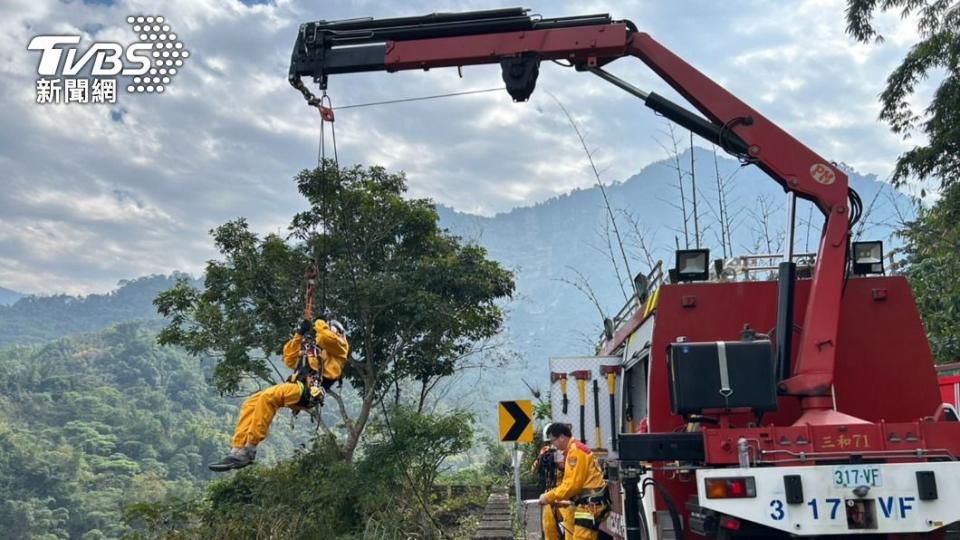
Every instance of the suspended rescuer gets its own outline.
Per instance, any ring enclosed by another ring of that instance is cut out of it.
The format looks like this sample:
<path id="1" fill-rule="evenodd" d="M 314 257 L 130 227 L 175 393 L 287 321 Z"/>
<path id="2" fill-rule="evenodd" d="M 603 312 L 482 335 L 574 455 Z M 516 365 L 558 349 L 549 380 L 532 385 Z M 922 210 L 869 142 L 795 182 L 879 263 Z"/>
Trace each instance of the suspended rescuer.
<path id="1" fill-rule="evenodd" d="M 242 403 L 232 442 L 232 451 L 219 462 L 209 465 L 210 470 L 219 472 L 241 468 L 254 463 L 257 445 L 266 438 L 271 423 L 278 409 L 284 407 L 299 410 L 310 408 L 320 403 L 326 390 L 342 377 L 342 370 L 347 360 L 350 350 L 343 325 L 333 319 L 329 323 L 319 318 L 313 325 L 307 320 L 302 321 L 293 337 L 283 347 L 283 359 L 286 366 L 295 371 L 287 381 L 257 392 Z"/>
<path id="2" fill-rule="evenodd" d="M 570 426 L 562 423 L 551 423 L 545 431 L 550 444 L 563 452 L 565 465 L 562 480 L 558 486 L 542 494 L 539 499 L 540 505 L 549 505 L 571 501 L 574 509 L 574 522 L 572 539 L 577 540 L 596 540 L 602 518 L 609 508 L 609 498 L 599 464 L 588 446 L 573 438 Z"/>
<path id="3" fill-rule="evenodd" d="M 541 521 L 543 540 L 559 540 L 566 537 L 572 537 L 574 528 L 574 508 L 570 506 L 560 506 L 553 504 L 548 504 L 543 506 Z M 538 456 L 533 465 L 533 471 L 537 474 L 543 489 L 552 489 L 560 485 L 563 479 L 564 463 L 563 452 L 550 444 L 542 447 Z M 550 425 L 544 427 L 543 440 L 549 440 L 547 430 Z"/>

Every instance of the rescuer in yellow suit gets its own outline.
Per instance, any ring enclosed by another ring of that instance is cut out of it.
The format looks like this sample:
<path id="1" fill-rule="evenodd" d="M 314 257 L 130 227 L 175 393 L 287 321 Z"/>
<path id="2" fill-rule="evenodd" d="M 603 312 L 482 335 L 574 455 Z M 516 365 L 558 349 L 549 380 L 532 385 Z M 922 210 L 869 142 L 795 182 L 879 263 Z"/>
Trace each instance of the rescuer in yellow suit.
<path id="1" fill-rule="evenodd" d="M 573 504 L 574 514 L 573 540 L 596 540 L 601 520 L 609 505 L 605 482 L 599 465 L 589 447 L 573 438 L 570 426 L 562 423 L 554 423 L 547 427 L 547 433 L 550 443 L 564 453 L 564 468 L 563 479 L 559 486 L 542 494 L 539 499 L 540 505 L 548 505 L 570 500 Z"/>
<path id="2" fill-rule="evenodd" d="M 543 505 L 541 522 L 543 535 L 543 540 L 558 540 L 572 537 L 574 528 L 574 510 L 572 506 Z M 553 466 L 556 472 L 555 481 L 550 487 L 556 487 L 562 483 L 563 475 L 564 461 L 562 452 L 551 445 L 546 445 L 541 449 L 540 454 L 534 464 L 534 472 L 542 474 L 544 468 Z M 548 439 L 545 427 L 544 434 L 544 440 Z M 558 516 L 562 523 L 557 523 Z M 549 478 L 549 474 L 544 475 Z"/>
<path id="3" fill-rule="evenodd" d="M 296 371 L 286 382 L 275 385 L 255 393 L 242 404 L 229 455 L 219 462 L 209 465 L 210 469 L 219 472 L 241 468 L 254 463 L 257 445 L 266 438 L 271 423 L 279 407 L 295 408 L 308 406 L 324 393 L 317 386 L 325 391 L 340 378 L 350 350 L 343 325 L 337 321 L 317 320 L 313 325 L 304 319 L 293 337 L 283 347 L 283 361 L 287 367 Z M 315 334 L 315 343 L 320 352 L 320 360 L 313 354 L 306 354 L 306 363 L 301 363 L 303 339 L 312 329 Z M 319 384 L 313 384 L 315 379 L 319 377 Z"/>

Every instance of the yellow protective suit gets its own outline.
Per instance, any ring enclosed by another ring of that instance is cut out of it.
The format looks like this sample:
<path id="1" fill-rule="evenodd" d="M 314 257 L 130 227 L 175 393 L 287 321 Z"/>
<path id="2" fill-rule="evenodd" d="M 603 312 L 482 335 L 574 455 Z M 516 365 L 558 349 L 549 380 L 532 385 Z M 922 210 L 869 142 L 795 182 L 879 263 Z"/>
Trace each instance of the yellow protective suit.
<path id="1" fill-rule="evenodd" d="M 543 533 L 543 540 L 559 540 L 563 538 L 572 538 L 574 526 L 574 511 L 573 507 L 560 507 L 553 505 L 547 505 L 542 508 L 541 524 Z M 556 484 L 548 487 L 555 487 L 562 482 L 564 462 L 562 460 L 557 462 L 559 469 L 556 476 Z M 548 445 L 543 447 L 540 451 L 541 457 L 544 453 L 556 451 Z M 532 468 L 532 472 L 537 473 L 540 465 L 540 459 L 535 460 Z M 557 519 L 561 520 L 560 526 L 558 527 Z"/>
<path id="2" fill-rule="evenodd" d="M 544 535 L 544 540 L 559 540 L 563 538 L 569 539 L 573 538 L 574 524 L 574 507 L 556 507 L 552 505 L 543 506 L 542 524 Z M 557 516 L 562 522 L 558 528 L 557 524 Z M 561 529 L 564 535 L 560 536 Z"/>
<path id="3" fill-rule="evenodd" d="M 330 382 L 338 380 L 342 375 L 342 370 L 347 361 L 350 349 L 347 340 L 334 333 L 323 319 L 315 322 L 316 344 L 320 347 L 323 364 L 323 379 Z M 302 338 L 301 334 L 295 334 L 285 345 L 283 351 L 283 359 L 288 368 L 296 369 L 301 350 Z M 309 356 L 308 360 L 312 369 L 318 370 L 319 368 L 316 358 Z"/>
<path id="4" fill-rule="evenodd" d="M 262 390 L 252 395 L 242 404 L 239 417 L 232 441 L 233 448 L 241 448 L 247 445 L 257 445 L 266 438 L 274 416 L 280 407 L 292 407 L 297 405 L 306 389 L 303 381 L 281 383 Z M 315 323 L 316 343 L 320 347 L 323 366 L 322 376 L 325 382 L 331 383 L 340 378 L 349 353 L 349 345 L 346 339 L 333 332 L 324 321 L 319 320 Z M 296 333 L 285 345 L 283 351 L 283 359 L 288 368 L 296 369 L 303 337 Z M 308 361 L 312 369 L 319 370 L 319 365 L 316 357 L 308 357 Z"/>
<path id="5" fill-rule="evenodd" d="M 565 453 L 565 462 L 563 479 L 559 486 L 547 492 L 545 496 L 548 503 L 555 503 L 559 501 L 572 500 L 598 492 L 604 489 L 605 485 L 600 467 L 595 457 L 587 446 L 575 439 L 571 439 Z M 599 519 L 606 509 L 603 505 L 593 504 L 580 504 L 573 508 L 574 520 L 572 539 L 577 540 L 596 540 L 598 536 L 597 529 L 599 525 Z"/>

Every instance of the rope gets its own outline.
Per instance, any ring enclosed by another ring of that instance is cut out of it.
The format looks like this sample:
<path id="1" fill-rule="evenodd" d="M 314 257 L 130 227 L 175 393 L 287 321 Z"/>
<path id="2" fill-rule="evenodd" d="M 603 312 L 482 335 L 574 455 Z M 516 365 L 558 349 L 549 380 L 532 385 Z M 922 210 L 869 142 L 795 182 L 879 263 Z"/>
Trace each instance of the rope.
<path id="1" fill-rule="evenodd" d="M 321 218 L 323 229 L 323 235 L 321 239 L 321 248 L 325 248 L 325 240 L 330 231 L 328 216 L 327 191 L 330 189 L 326 174 L 326 124 L 330 122 L 330 127 L 333 156 L 333 163 L 336 168 L 336 174 L 339 178 L 339 161 L 332 101 L 325 90 L 319 99 L 310 104 L 316 106 L 321 116 L 320 137 L 318 152 L 318 168 L 320 168 L 323 181 L 320 194 Z M 327 307 L 327 275 L 326 268 L 320 271 L 319 257 L 314 257 L 314 268 L 320 275 L 320 286 L 321 310 L 326 311 Z"/>
<path id="2" fill-rule="evenodd" d="M 381 105 L 403 103 L 443 98 L 492 92 L 504 90 L 506 87 L 500 87 L 496 88 L 481 89 L 433 95 L 372 102 L 347 105 L 338 107 L 337 110 L 367 107 Z"/>
<path id="3" fill-rule="evenodd" d="M 319 143 L 317 161 L 317 167 L 321 169 L 322 172 L 325 171 L 325 126 L 326 122 L 321 117 L 320 132 Z"/>
<path id="4" fill-rule="evenodd" d="M 324 183 L 321 189 L 321 217 L 325 235 L 321 237 L 321 249 L 328 230 L 326 195 L 327 186 L 326 173 L 326 123 L 330 121 L 334 158 L 334 164 L 339 175 L 339 164 L 336 141 L 335 128 L 332 113 L 332 102 L 324 90 L 321 98 L 308 100 L 309 105 L 317 107 L 321 116 L 320 133 L 318 148 L 317 167 L 321 172 L 321 177 Z M 327 305 L 326 290 L 326 271 L 320 272 L 319 256 L 314 256 L 311 266 L 305 272 L 305 280 L 306 284 L 303 319 L 313 322 L 314 317 L 314 298 L 317 273 L 320 275 L 321 310 L 326 310 Z M 298 376 L 309 364 L 309 356 L 313 353 L 316 357 L 320 368 L 315 377 L 322 377 L 323 369 L 322 351 L 317 348 L 315 341 L 307 336 L 303 336 L 297 368 Z M 319 407 L 309 409 L 311 416 L 316 424 L 316 430 L 319 431 L 321 421 Z M 304 391 L 310 392 L 308 381 L 305 377 L 301 382 L 304 386 Z M 291 418 L 291 427 L 294 428 L 294 420 L 299 410 L 295 409 Z"/>
<path id="5" fill-rule="evenodd" d="M 334 158 L 334 162 L 339 172 L 339 163 L 336 140 L 335 126 L 335 122 L 332 115 L 333 107 L 331 98 L 324 92 L 317 107 L 321 109 L 321 130 L 323 124 L 330 122 Z M 327 120 L 322 109 L 324 106 L 330 111 L 331 119 Z"/>

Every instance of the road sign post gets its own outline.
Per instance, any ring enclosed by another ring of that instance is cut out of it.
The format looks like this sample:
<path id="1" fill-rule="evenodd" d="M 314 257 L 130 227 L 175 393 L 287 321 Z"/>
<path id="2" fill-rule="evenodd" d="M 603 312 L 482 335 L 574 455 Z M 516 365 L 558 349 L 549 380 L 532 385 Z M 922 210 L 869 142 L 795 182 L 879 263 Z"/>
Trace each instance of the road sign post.
<path id="1" fill-rule="evenodd" d="M 525 519 L 523 505 L 521 497 L 520 470 L 520 466 L 522 459 L 522 452 L 519 447 L 518 443 L 515 442 L 513 446 L 512 459 L 515 489 L 516 517 L 519 523 L 524 523 Z"/>
<path id="2" fill-rule="evenodd" d="M 498 408 L 500 442 L 513 442 L 512 462 L 514 475 L 516 511 L 517 520 L 523 520 L 523 508 L 520 485 L 520 467 L 522 459 L 522 452 L 519 447 L 519 443 L 528 443 L 533 442 L 533 409 L 531 400 L 518 400 L 514 401 L 500 401 Z"/>

